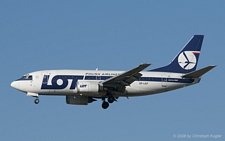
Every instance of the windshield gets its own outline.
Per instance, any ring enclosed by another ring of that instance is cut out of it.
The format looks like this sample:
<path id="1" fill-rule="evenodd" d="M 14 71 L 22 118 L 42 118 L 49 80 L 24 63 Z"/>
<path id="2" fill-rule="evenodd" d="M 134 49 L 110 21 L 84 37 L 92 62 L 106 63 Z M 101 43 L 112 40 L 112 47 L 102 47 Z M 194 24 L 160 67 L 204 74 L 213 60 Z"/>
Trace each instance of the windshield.
<path id="1" fill-rule="evenodd" d="M 17 80 L 32 80 L 32 75 L 31 75 L 28 74 L 23 76 L 19 79 Z"/>

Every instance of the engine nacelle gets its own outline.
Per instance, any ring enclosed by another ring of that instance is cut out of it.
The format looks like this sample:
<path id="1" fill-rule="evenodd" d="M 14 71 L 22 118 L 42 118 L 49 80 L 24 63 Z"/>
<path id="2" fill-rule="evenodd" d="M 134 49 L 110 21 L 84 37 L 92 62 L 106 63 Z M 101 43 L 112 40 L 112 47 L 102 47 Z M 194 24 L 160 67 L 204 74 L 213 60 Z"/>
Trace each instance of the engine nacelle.
<path id="1" fill-rule="evenodd" d="M 84 96 L 66 96 L 66 102 L 67 104 L 82 105 L 88 105 L 88 103 L 90 103 L 94 101 L 96 101 L 96 100 L 90 97 Z"/>
<path id="2" fill-rule="evenodd" d="M 89 81 L 83 80 L 79 80 L 77 83 L 77 89 L 78 93 L 98 93 L 102 91 L 103 91 L 103 85 L 96 81 Z"/>

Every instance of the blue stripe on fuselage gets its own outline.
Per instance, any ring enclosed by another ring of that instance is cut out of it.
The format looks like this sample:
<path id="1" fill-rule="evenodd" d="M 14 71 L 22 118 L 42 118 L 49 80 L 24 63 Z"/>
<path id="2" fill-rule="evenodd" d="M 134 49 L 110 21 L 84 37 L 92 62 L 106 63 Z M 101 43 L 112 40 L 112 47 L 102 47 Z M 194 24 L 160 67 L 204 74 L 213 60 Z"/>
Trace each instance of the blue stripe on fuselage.
<path id="1" fill-rule="evenodd" d="M 51 80 L 51 84 L 49 85 L 48 83 L 49 79 L 49 75 L 44 75 L 42 83 L 41 89 L 63 89 L 67 87 L 68 85 L 68 80 L 71 80 L 72 82 L 70 86 L 70 89 L 75 89 L 76 85 L 78 80 L 83 80 L 83 78 L 84 76 L 80 75 L 55 75 Z M 193 83 L 194 81 L 194 79 L 186 79 L 174 78 L 156 77 L 140 77 L 138 81 L 145 81 L 162 82 L 166 82 L 183 83 Z M 85 76 L 85 80 L 106 80 L 114 76 Z M 59 79 L 62 80 L 62 84 L 57 84 L 57 82 Z"/>
<path id="2" fill-rule="evenodd" d="M 139 81 L 150 81 L 161 82 L 163 78 L 164 82 L 166 79 L 166 82 L 174 82 L 177 83 L 175 82 L 180 83 L 193 83 L 194 81 L 194 79 L 186 79 L 174 78 L 160 77 L 141 77 L 140 76 Z"/>
<path id="3" fill-rule="evenodd" d="M 167 82 L 171 82 L 184 83 L 193 83 L 194 81 L 194 79 L 188 79 L 172 78 L 160 77 L 140 77 L 138 81 L 151 81 L 160 82 L 162 81 L 162 78 L 164 78 L 163 80 L 165 80 L 165 78 L 166 78 Z M 110 78 L 113 76 L 87 76 L 86 75 L 85 80 L 105 80 Z"/>

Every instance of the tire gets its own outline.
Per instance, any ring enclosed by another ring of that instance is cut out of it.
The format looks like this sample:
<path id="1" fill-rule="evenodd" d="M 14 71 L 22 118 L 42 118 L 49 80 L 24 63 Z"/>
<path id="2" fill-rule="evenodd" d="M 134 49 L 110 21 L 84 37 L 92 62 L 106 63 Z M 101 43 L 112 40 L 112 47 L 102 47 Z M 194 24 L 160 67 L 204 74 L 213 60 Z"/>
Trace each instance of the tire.
<path id="1" fill-rule="evenodd" d="M 40 103 L 39 102 L 39 99 L 35 99 L 34 102 L 36 104 Z"/>
<path id="2" fill-rule="evenodd" d="M 115 100 L 116 99 L 112 96 L 110 96 L 109 95 L 108 100 L 109 103 L 113 103 Z"/>
<path id="3" fill-rule="evenodd" d="M 104 101 L 102 104 L 102 108 L 105 109 L 107 109 L 109 107 L 109 103 Z"/>

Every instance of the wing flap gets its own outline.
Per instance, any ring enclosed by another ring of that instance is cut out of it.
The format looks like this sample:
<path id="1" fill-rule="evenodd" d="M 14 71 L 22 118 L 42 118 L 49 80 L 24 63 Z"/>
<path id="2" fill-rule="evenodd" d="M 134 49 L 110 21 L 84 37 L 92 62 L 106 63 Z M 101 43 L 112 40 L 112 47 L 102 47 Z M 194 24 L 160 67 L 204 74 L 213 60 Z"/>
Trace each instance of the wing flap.
<path id="1" fill-rule="evenodd" d="M 209 66 L 196 71 L 186 74 L 181 77 L 185 78 L 199 78 L 200 77 L 215 67 L 217 66 L 215 65 L 213 66 Z"/>

